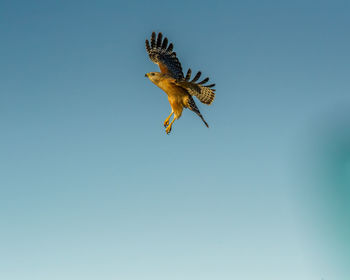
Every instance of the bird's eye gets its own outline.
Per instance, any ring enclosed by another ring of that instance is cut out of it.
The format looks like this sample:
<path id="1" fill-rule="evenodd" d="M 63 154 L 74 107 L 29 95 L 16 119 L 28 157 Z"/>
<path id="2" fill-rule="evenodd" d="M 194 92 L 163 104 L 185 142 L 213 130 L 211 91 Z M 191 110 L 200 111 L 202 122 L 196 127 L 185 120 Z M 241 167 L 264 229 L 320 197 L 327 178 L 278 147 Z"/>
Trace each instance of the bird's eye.
<path id="1" fill-rule="evenodd" d="M 151 73 L 152 76 L 154 76 L 154 73 Z"/>

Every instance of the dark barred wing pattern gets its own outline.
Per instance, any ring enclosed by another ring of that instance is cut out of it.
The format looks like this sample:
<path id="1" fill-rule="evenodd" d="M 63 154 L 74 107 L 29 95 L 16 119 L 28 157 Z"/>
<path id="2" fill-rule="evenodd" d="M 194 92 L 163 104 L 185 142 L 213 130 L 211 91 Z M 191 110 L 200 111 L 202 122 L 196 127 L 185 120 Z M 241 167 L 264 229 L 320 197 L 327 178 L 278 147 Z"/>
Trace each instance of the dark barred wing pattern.
<path id="1" fill-rule="evenodd" d="M 158 33 L 158 37 L 154 31 L 151 36 L 150 43 L 147 39 L 145 43 L 147 52 L 151 60 L 155 63 L 159 65 L 161 72 L 165 72 L 169 74 L 174 78 L 178 80 L 184 79 L 184 76 L 182 70 L 181 64 L 176 56 L 176 54 L 173 50 L 173 45 L 171 42 L 167 47 L 168 41 L 167 37 L 163 39 L 162 33 Z"/>
<path id="2" fill-rule="evenodd" d="M 200 70 L 190 82 L 190 80 L 192 72 L 190 68 L 187 72 L 186 77 L 181 81 L 177 81 L 177 84 L 182 87 L 186 89 L 190 95 L 195 96 L 203 103 L 209 105 L 214 101 L 215 97 L 215 89 L 211 88 L 215 86 L 215 84 L 205 85 L 209 80 L 208 77 L 199 82 L 197 82 L 201 75 L 201 74 Z"/>
<path id="3" fill-rule="evenodd" d="M 197 107 L 195 102 L 191 96 L 190 95 L 187 103 L 187 108 L 194 112 L 201 118 L 205 125 L 209 128 L 209 126 L 203 117 L 198 108 L 199 107 Z"/>

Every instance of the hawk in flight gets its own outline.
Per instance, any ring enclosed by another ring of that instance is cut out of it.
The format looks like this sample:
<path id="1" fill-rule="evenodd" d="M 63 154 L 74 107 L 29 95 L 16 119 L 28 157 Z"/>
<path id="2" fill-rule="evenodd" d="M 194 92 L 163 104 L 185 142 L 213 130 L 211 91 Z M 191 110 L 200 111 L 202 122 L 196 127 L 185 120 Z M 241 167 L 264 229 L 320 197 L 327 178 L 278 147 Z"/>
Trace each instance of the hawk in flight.
<path id="1" fill-rule="evenodd" d="M 199 82 L 197 82 L 201 75 L 201 71 L 197 73 L 191 81 L 191 69 L 188 70 L 186 76 L 183 74 L 181 65 L 173 49 L 173 45 L 171 42 L 168 46 L 168 38 L 163 38 L 162 33 L 158 33 L 158 37 L 153 31 L 150 42 L 146 39 L 146 49 L 149 56 L 152 61 L 159 66 L 161 72 L 150 72 L 144 75 L 152 82 L 164 91 L 167 95 L 172 111 L 168 118 L 164 121 L 164 125 L 166 128 L 166 133 L 169 134 L 175 120 L 180 118 L 184 107 L 187 108 L 196 113 L 202 120 L 207 127 L 209 127 L 207 123 L 204 119 L 191 96 L 195 96 L 203 103 L 209 105 L 214 101 L 215 95 L 215 89 L 212 89 L 216 84 L 204 85 L 209 81 L 208 77 Z M 169 123 L 170 118 L 174 114 L 173 120 Z"/>

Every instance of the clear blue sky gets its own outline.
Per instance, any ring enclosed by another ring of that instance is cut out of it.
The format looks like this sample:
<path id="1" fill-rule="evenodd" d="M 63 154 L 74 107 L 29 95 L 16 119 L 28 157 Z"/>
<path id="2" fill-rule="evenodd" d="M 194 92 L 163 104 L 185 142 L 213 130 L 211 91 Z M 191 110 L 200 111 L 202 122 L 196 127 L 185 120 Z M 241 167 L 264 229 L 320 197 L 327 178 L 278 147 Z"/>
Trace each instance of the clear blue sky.
<path id="1" fill-rule="evenodd" d="M 310 280 L 344 280 L 350 275 L 350 120 L 350 67 L 350 5 L 348 1 L 132 1 L 3 1 L 0 5 L 0 129 L 0 278 L 8 280 L 74 280 L 78 279 L 157 280 L 229 279 Z M 217 98 L 211 107 L 197 103 L 211 128 L 206 128 L 196 115 L 188 111 L 175 123 L 171 136 L 164 133 L 163 122 L 171 110 L 164 93 L 143 76 L 158 69 L 147 57 L 143 42 L 154 31 L 160 31 L 172 41 L 184 69 L 200 70 L 217 84 Z"/>

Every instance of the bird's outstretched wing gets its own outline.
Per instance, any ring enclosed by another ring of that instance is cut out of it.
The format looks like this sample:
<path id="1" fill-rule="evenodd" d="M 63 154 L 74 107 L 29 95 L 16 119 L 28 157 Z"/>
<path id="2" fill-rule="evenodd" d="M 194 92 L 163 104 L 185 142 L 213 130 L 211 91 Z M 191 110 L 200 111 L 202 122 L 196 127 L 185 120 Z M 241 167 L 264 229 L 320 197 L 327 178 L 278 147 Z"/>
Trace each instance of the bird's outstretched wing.
<path id="1" fill-rule="evenodd" d="M 209 126 L 200 112 L 197 106 L 196 105 L 196 104 L 191 96 L 187 96 L 189 97 L 187 101 L 187 108 L 194 112 L 201 118 L 205 125 L 209 128 Z"/>
<path id="2" fill-rule="evenodd" d="M 153 31 L 150 42 L 146 39 L 146 49 L 149 56 L 152 61 L 158 65 L 162 73 L 168 74 L 177 80 L 182 80 L 184 77 L 182 70 L 181 64 L 176 56 L 176 54 L 173 50 L 173 45 L 171 42 L 168 46 L 168 39 L 165 37 L 163 41 L 162 33 L 158 33 L 157 39 L 155 31 L 154 33 Z"/>
<path id="3" fill-rule="evenodd" d="M 205 85 L 209 80 L 209 78 L 208 77 L 204 79 L 200 82 L 197 82 L 201 75 L 201 72 L 198 72 L 192 80 L 190 82 L 191 74 L 191 69 L 189 69 L 184 79 L 176 81 L 176 84 L 187 90 L 187 91 L 190 95 L 195 96 L 203 103 L 209 105 L 214 101 L 215 97 L 215 89 L 211 88 L 215 86 L 215 84 Z"/>

